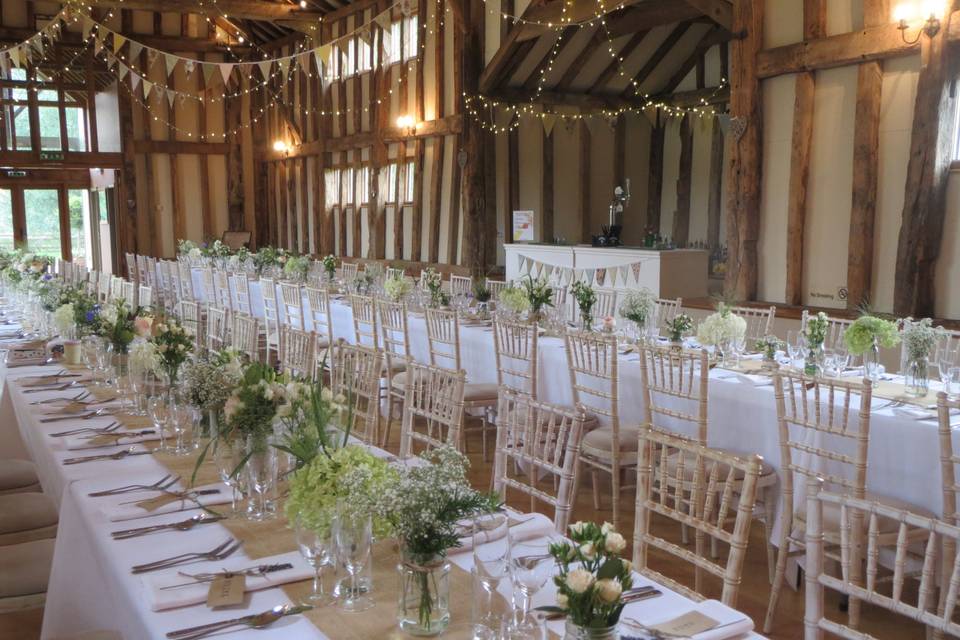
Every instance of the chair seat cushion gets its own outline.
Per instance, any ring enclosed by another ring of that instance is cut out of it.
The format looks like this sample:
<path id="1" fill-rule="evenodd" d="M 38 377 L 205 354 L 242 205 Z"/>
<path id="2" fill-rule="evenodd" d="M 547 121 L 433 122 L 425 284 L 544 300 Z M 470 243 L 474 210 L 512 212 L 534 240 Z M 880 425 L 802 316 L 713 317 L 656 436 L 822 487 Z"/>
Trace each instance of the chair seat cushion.
<path id="1" fill-rule="evenodd" d="M 13 598 L 46 593 L 53 559 L 55 541 L 51 538 L 7 546 L 0 546 L 0 604 L 4 598 Z"/>
<path id="2" fill-rule="evenodd" d="M 583 436 L 581 447 L 581 454 L 590 457 L 606 462 L 613 462 L 613 428 L 608 426 L 591 430 Z M 621 456 L 620 464 L 635 464 L 638 445 L 639 425 L 619 426 L 619 445 Z"/>
<path id="3" fill-rule="evenodd" d="M 0 494 L 28 491 L 39 491 L 39 483 L 34 464 L 28 460 L 4 459 L 0 461 Z"/>
<path id="4" fill-rule="evenodd" d="M 867 492 L 864 499 L 871 502 L 876 502 L 895 509 L 908 511 L 920 517 L 937 518 L 936 514 L 929 510 L 914 504 L 899 499 Z M 840 506 L 833 503 L 823 503 L 823 530 L 827 539 L 839 538 L 840 512 Z M 878 514 L 878 531 L 880 535 L 897 533 L 901 522 Z M 802 539 L 805 534 L 806 511 L 801 509 L 794 513 L 793 535 Z M 864 529 L 869 525 L 864 521 Z"/>
<path id="5" fill-rule="evenodd" d="M 494 383 L 468 383 L 464 385 L 464 402 L 473 402 L 496 401 L 498 396 L 498 385 Z"/>
<path id="6" fill-rule="evenodd" d="M 58 514 L 53 500 L 47 495 L 40 493 L 14 493 L 0 496 L 0 544 L 5 545 L 15 544 L 55 536 Z"/>

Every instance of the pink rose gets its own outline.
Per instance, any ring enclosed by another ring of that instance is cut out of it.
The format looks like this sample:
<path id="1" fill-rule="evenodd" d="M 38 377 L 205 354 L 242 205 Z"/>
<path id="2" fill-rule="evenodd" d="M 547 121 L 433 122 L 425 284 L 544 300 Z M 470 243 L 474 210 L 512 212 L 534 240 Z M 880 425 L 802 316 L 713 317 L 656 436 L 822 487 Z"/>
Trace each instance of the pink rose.
<path id="1" fill-rule="evenodd" d="M 134 328 L 138 336 L 147 338 L 152 336 L 152 330 L 153 318 L 148 316 L 147 317 L 137 316 L 134 321 Z"/>

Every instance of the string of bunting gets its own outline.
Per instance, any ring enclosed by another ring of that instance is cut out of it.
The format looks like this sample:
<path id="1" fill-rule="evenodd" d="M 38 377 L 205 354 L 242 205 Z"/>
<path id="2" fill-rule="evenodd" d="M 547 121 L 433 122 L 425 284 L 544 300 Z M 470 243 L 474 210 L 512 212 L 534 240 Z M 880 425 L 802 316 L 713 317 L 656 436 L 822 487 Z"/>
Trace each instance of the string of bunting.
<path id="1" fill-rule="evenodd" d="M 529 275 L 534 278 L 543 278 L 560 286 L 566 286 L 577 281 L 584 281 L 593 286 L 606 287 L 627 286 L 641 286 L 640 278 L 642 266 L 646 259 L 602 268 L 578 268 L 548 264 L 522 254 L 518 256 L 518 269 L 522 275 Z"/>

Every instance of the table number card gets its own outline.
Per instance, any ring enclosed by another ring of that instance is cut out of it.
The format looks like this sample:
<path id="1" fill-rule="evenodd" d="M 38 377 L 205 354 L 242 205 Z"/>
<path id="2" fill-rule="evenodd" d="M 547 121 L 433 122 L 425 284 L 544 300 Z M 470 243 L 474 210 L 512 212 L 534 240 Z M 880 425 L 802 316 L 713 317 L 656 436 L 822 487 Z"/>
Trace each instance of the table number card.
<path id="1" fill-rule="evenodd" d="M 245 576 L 241 574 L 225 573 L 218 576 L 212 581 L 209 589 L 206 603 L 208 607 L 216 609 L 224 607 L 235 606 L 243 604 L 245 591 Z"/>
<path id="2" fill-rule="evenodd" d="M 694 610 L 675 618 L 650 627 L 669 637 L 691 637 L 719 626 L 719 622 L 695 610 Z"/>

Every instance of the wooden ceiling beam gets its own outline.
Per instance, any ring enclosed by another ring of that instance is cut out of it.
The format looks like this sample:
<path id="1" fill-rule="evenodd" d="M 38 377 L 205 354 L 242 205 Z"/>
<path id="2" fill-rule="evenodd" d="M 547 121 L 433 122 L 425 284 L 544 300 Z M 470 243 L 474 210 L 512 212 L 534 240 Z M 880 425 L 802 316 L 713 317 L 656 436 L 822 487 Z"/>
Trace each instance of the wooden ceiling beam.
<path id="1" fill-rule="evenodd" d="M 718 25 L 715 25 L 704 34 L 695 49 L 674 74 L 663 88 L 663 92 L 668 93 L 672 93 L 688 74 L 692 71 L 699 61 L 710 48 L 719 44 L 731 40 L 732 36 L 729 32 Z"/>
<path id="2" fill-rule="evenodd" d="M 610 95 L 575 93 L 563 93 L 555 91 L 543 91 L 534 102 L 527 93 L 520 89 L 503 88 L 488 97 L 492 100 L 515 105 L 535 104 L 547 107 L 565 107 L 587 111 L 594 111 L 606 109 L 630 109 L 643 108 L 652 103 L 662 103 L 680 107 L 690 107 L 722 104 L 729 101 L 730 94 L 729 87 L 712 87 L 708 88 L 670 94 L 661 94 L 650 96 L 646 101 L 642 98 Z"/>
<path id="3" fill-rule="evenodd" d="M 521 23 L 514 26 L 501 41 L 499 48 L 481 73 L 478 83 L 480 93 L 486 93 L 498 85 L 508 77 L 509 72 L 516 67 L 519 48 L 524 44 L 527 51 L 533 45 L 532 41 L 524 43 L 518 40 L 524 29 L 525 25 Z M 542 0 L 532 0 L 521 17 L 527 19 L 529 14 L 542 3 Z"/>
<path id="4" fill-rule="evenodd" d="M 596 29 L 583 49 L 570 64 L 564 72 L 561 78 L 553 89 L 558 92 L 566 92 L 589 60 L 600 46 L 607 41 L 602 36 L 601 30 Z"/>
<path id="5" fill-rule="evenodd" d="M 125 32 L 120 32 L 124 37 L 163 51 L 173 52 L 206 53 L 226 53 L 227 49 L 225 45 L 206 38 L 175 37 Z M 36 31 L 31 29 L 11 27 L 0 27 L 0 42 L 13 42 L 20 43 L 35 35 Z M 78 33 L 62 31 L 56 41 L 65 45 L 79 47 L 83 45 L 82 36 Z M 239 53 L 246 53 L 250 52 L 250 47 L 244 45 L 234 46 L 229 47 L 231 51 Z"/>
<path id="6" fill-rule="evenodd" d="M 684 22 L 677 25 L 666 38 L 658 47 L 653 54 L 635 76 L 632 83 L 628 84 L 624 91 L 627 92 L 632 87 L 639 88 L 649 76 L 660 64 L 678 42 L 687 32 L 691 26 L 691 22 Z"/>
<path id="7" fill-rule="evenodd" d="M 888 24 L 861 30 L 764 50 L 759 53 L 757 63 L 757 74 L 762 79 L 792 73 L 825 69 L 851 65 L 873 60 L 879 60 L 918 53 L 921 46 L 919 42 L 911 45 L 904 42 L 903 35 L 896 24 Z M 955 11 L 952 15 L 946 37 L 950 43 L 960 43 L 960 11 Z M 914 33 L 919 26 L 911 26 L 910 33 Z"/>
<path id="8" fill-rule="evenodd" d="M 597 2 L 567 2 L 567 0 L 553 0 L 528 10 L 524 17 L 529 23 L 521 24 L 518 39 L 521 42 L 532 39 L 536 39 L 552 30 L 548 23 L 562 24 L 566 22 L 586 22 L 598 16 L 607 14 L 635 4 L 647 4 L 638 0 L 626 0 L 615 2 L 608 0 L 601 0 Z M 547 26 L 542 25 L 547 22 Z"/>
<path id="9" fill-rule="evenodd" d="M 733 17 L 733 6 L 730 0 L 683 0 L 689 5 L 693 7 L 728 31 L 732 31 Z"/>
<path id="10" fill-rule="evenodd" d="M 90 4 L 99 7 L 118 9 L 118 8 L 159 12 L 169 12 L 217 16 L 224 15 L 234 18 L 267 21 L 282 25 L 293 24 L 306 24 L 317 25 L 324 16 L 324 12 L 301 9 L 299 4 L 276 3 L 257 0 L 219 0 L 215 3 L 201 4 L 193 0 L 91 0 Z"/>
<path id="11" fill-rule="evenodd" d="M 674 0 L 648 0 L 622 14 L 618 19 L 608 24 L 609 37 L 614 38 L 664 25 L 701 18 L 702 14 L 699 10 L 685 2 Z"/>
<path id="12" fill-rule="evenodd" d="M 547 72 L 547 68 L 551 61 L 557 59 L 568 45 L 579 27 L 568 27 L 559 34 L 559 45 L 555 42 L 545 51 L 543 56 L 533 68 L 524 81 L 523 85 L 526 90 L 531 91 L 535 89 L 538 81 L 543 73 Z M 551 55 L 554 47 L 559 46 L 559 50 L 554 58 Z"/>
<path id="13" fill-rule="evenodd" d="M 621 69 L 624 63 L 646 37 L 650 31 L 641 31 L 634 34 L 620 50 L 611 59 L 604 70 L 599 74 L 594 82 L 586 93 L 593 93 L 605 87 Z"/>

